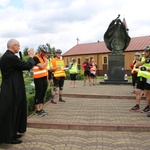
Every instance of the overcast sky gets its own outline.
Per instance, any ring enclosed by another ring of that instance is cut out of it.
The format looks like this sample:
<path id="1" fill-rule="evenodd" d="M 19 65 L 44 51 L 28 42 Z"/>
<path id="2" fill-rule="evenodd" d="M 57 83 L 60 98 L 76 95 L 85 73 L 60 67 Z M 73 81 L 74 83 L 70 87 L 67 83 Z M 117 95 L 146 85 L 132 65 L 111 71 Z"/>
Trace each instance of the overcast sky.
<path id="1" fill-rule="evenodd" d="M 21 49 L 22 50 L 26 47 L 32 47 L 36 49 L 39 45 L 49 43 L 53 47 L 57 48 L 62 49 L 63 53 L 65 52 L 77 44 L 77 36 L 79 39 L 79 43 L 89 43 L 99 41 L 97 40 L 104 41 L 103 36 L 109 25 L 111 21 L 117 17 L 119 13 L 121 21 L 125 17 L 127 25 L 129 29 L 129 36 L 132 37 L 150 35 L 150 15 L 149 11 L 150 9 L 149 0 L 0 0 L 0 53 L 4 53 L 7 49 L 6 45 L 8 40 L 11 38 L 15 38 L 20 41 Z"/>

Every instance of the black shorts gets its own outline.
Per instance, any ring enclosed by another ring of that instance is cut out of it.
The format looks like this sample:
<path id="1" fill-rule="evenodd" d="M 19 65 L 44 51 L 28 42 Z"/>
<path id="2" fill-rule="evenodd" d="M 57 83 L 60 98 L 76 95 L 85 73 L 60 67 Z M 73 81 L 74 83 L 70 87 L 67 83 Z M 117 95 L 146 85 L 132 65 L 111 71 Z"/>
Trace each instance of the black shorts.
<path id="1" fill-rule="evenodd" d="M 70 79 L 75 81 L 77 77 L 77 73 L 73 74 L 70 74 Z"/>
<path id="2" fill-rule="evenodd" d="M 65 77 L 61 77 L 57 78 L 53 77 L 53 86 L 57 88 L 58 86 L 59 88 L 59 89 L 63 87 L 64 85 L 64 83 Z"/>
<path id="3" fill-rule="evenodd" d="M 147 84 L 148 80 L 148 79 L 141 77 L 137 77 L 137 89 L 146 90 L 150 90 L 150 82 L 148 83 Z M 149 80 L 150 80 L 150 79 L 149 78 Z"/>
<path id="4" fill-rule="evenodd" d="M 48 70 L 48 78 L 50 81 L 53 77 L 52 72 Z"/>
<path id="5" fill-rule="evenodd" d="M 137 74 L 132 74 L 132 86 L 135 86 L 137 82 Z"/>
<path id="6" fill-rule="evenodd" d="M 86 76 L 90 77 L 91 75 L 90 71 L 84 71 L 84 76 Z"/>
<path id="7" fill-rule="evenodd" d="M 93 78 L 96 77 L 96 74 L 91 73 L 91 77 Z"/>
<path id="8" fill-rule="evenodd" d="M 35 104 L 39 104 L 42 103 L 43 104 L 44 103 L 44 99 L 48 84 L 47 79 L 47 77 L 44 77 L 40 78 L 34 79 L 35 89 Z"/>

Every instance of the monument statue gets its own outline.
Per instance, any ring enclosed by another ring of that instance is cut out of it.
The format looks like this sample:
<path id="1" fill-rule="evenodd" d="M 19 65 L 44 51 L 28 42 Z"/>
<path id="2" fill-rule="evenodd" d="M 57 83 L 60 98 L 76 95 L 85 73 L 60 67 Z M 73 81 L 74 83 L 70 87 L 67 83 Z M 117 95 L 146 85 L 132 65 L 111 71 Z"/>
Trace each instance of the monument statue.
<path id="1" fill-rule="evenodd" d="M 119 19 L 120 15 L 118 15 L 118 17 L 116 19 L 112 20 L 112 21 L 108 27 L 108 28 L 105 33 L 104 36 L 104 40 L 107 48 L 111 51 L 112 51 L 112 54 L 115 55 L 119 54 L 119 55 L 123 53 L 123 52 L 127 47 L 129 45 L 130 41 L 131 38 L 129 37 L 128 32 L 123 22 Z"/>

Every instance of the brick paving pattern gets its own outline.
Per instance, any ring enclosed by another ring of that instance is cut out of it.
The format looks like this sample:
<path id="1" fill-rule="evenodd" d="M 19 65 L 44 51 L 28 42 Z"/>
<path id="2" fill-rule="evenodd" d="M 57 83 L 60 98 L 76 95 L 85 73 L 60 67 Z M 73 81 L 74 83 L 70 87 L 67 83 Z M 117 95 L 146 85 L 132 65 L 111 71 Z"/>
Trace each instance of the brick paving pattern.
<path id="1" fill-rule="evenodd" d="M 79 81 L 77 83 L 78 88 L 70 88 L 69 81 L 65 81 L 64 93 L 65 97 L 66 103 L 60 103 L 56 104 L 46 103 L 44 108 L 49 114 L 43 117 L 33 115 L 29 116 L 28 121 L 28 129 L 24 136 L 22 137 L 23 143 L 16 145 L 11 145 L 1 144 L 0 149 L 6 149 L 15 150 L 19 149 L 26 150 L 149 150 L 150 148 L 150 118 L 146 117 L 146 114 L 138 113 L 132 113 L 128 110 L 135 105 L 135 96 L 131 94 L 132 88 L 130 85 L 102 85 L 90 86 L 88 85 L 84 87 L 83 82 Z M 146 103 L 143 96 L 143 100 L 141 102 L 141 108 L 145 107 Z M 93 92 L 91 95 L 91 91 Z M 58 95 L 56 98 L 58 99 Z"/>

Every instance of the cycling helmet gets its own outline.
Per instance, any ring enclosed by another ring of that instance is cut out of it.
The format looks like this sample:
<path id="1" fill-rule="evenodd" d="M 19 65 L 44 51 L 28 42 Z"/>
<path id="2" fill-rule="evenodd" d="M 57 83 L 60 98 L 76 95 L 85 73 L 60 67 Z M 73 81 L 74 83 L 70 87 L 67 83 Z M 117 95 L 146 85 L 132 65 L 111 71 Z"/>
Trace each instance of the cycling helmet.
<path id="1" fill-rule="evenodd" d="M 133 55 L 136 56 L 140 56 L 140 53 L 137 52 Z"/>
<path id="2" fill-rule="evenodd" d="M 40 45 L 39 48 L 39 50 L 41 50 L 45 52 L 46 53 L 48 53 L 48 48 L 44 45 Z"/>
<path id="3" fill-rule="evenodd" d="M 58 49 L 54 52 L 57 53 L 61 53 L 63 52 L 59 49 Z"/>
<path id="4" fill-rule="evenodd" d="M 146 51 L 150 51 L 150 46 L 149 45 L 145 47 L 145 49 Z"/>

